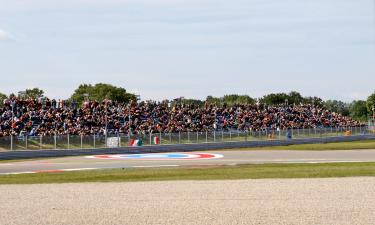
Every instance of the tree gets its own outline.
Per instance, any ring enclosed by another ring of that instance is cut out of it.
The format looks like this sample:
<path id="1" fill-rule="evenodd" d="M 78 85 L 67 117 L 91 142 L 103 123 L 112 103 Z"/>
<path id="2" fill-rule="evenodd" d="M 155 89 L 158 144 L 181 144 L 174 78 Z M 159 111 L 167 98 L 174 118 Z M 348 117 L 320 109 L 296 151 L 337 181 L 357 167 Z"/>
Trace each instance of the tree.
<path id="1" fill-rule="evenodd" d="M 0 93 L 0 107 L 1 107 L 5 106 L 3 104 L 4 99 L 8 98 L 6 97 L 8 96 L 2 93 Z"/>
<path id="2" fill-rule="evenodd" d="M 311 104 L 313 105 L 322 107 L 324 105 L 324 101 L 320 98 L 315 96 L 313 97 L 309 96 L 311 97 L 305 97 L 303 103 L 306 104 Z"/>
<path id="3" fill-rule="evenodd" d="M 26 89 L 24 93 L 24 96 L 21 97 L 28 98 L 39 98 L 44 96 L 44 91 L 38 88 L 34 88 L 32 89 Z"/>
<path id="4" fill-rule="evenodd" d="M 299 92 L 293 91 L 288 94 L 288 103 L 291 104 L 299 104 L 303 103 L 305 99 L 304 98 Z"/>
<path id="5" fill-rule="evenodd" d="M 94 85 L 88 84 L 83 84 L 81 85 L 76 89 L 71 97 L 71 100 L 73 100 L 79 103 L 82 103 L 85 99 L 86 97 L 92 100 L 101 101 L 105 99 L 116 101 L 120 103 L 127 103 L 131 101 L 135 101 L 137 97 L 133 94 L 127 92 L 126 89 L 108 84 L 100 83 Z"/>
<path id="6" fill-rule="evenodd" d="M 285 104 L 288 100 L 289 102 L 289 96 L 285 93 L 273 93 L 266 95 L 261 98 L 260 101 L 262 104 L 271 105 L 276 105 Z"/>
<path id="7" fill-rule="evenodd" d="M 211 96 L 207 96 L 206 101 L 208 104 L 220 105 L 222 104 L 222 100 L 219 98 Z"/>
<path id="8" fill-rule="evenodd" d="M 366 105 L 366 101 L 358 100 L 360 101 L 353 101 L 350 105 L 350 116 L 354 119 L 361 121 L 366 121 L 368 117 L 369 112 Z"/>
<path id="9" fill-rule="evenodd" d="M 324 103 L 324 107 L 329 110 L 333 112 L 336 112 L 342 114 L 344 116 L 349 116 L 350 112 L 349 108 L 349 104 L 345 103 L 341 101 L 333 100 L 329 100 L 325 102 Z"/>
<path id="10" fill-rule="evenodd" d="M 367 102 L 367 106 L 368 112 L 375 113 L 374 111 L 375 109 L 374 110 L 375 106 L 375 91 L 373 94 L 368 97 Z"/>
<path id="11" fill-rule="evenodd" d="M 221 105 L 226 104 L 226 105 L 245 104 L 255 104 L 256 100 L 247 95 L 229 94 L 231 95 L 224 95 L 223 97 L 219 97 L 207 96 L 206 101 L 210 104 Z"/>
<path id="12" fill-rule="evenodd" d="M 256 100 L 247 95 L 242 95 L 232 94 L 230 95 L 225 95 L 222 99 L 223 103 L 226 103 L 227 105 L 242 104 L 255 104 Z"/>

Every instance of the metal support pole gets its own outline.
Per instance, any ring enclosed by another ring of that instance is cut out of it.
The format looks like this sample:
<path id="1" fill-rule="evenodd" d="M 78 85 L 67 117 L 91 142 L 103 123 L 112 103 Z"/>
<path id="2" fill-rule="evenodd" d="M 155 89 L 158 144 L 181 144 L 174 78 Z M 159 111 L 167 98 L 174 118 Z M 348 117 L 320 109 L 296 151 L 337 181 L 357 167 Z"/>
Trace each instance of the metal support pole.
<path id="1" fill-rule="evenodd" d="M 14 105 L 12 100 L 11 105 L 12 113 L 11 128 L 11 150 L 14 150 L 13 135 L 14 130 L 13 126 L 14 118 Z"/>
<path id="2" fill-rule="evenodd" d="M 27 151 L 28 147 L 28 137 L 26 134 L 25 139 L 25 148 Z"/>
<path id="3" fill-rule="evenodd" d="M 40 141 L 39 145 L 40 143 L 40 149 L 42 149 L 42 135 L 40 135 L 40 139 L 39 137 Z"/>
<path id="4" fill-rule="evenodd" d="M 96 135 L 94 133 L 93 138 L 93 147 L 96 148 Z"/>
<path id="5" fill-rule="evenodd" d="M 119 133 L 117 133 L 117 141 L 118 139 L 117 147 L 121 147 L 121 142 Z"/>
<path id="6" fill-rule="evenodd" d="M 162 145 L 162 136 L 160 131 L 159 134 L 159 140 L 160 138 L 159 142 L 160 140 L 160 145 Z"/>
<path id="7" fill-rule="evenodd" d="M 188 138 L 188 143 L 190 143 L 190 132 L 189 131 L 187 132 Z"/>
<path id="8" fill-rule="evenodd" d="M 232 140 L 232 135 L 231 131 L 229 131 L 230 141 Z"/>
<path id="9" fill-rule="evenodd" d="M 206 131 L 206 143 L 208 143 L 208 131 Z"/>
<path id="10" fill-rule="evenodd" d="M 199 132 L 197 130 L 197 143 L 199 143 Z"/>
<path id="11" fill-rule="evenodd" d="M 10 143 L 11 141 L 10 145 L 11 143 L 11 150 L 14 150 L 13 147 L 14 149 L 13 144 L 13 132 L 10 137 L 11 138 Z"/>
<path id="12" fill-rule="evenodd" d="M 179 130 L 179 144 L 181 144 L 181 132 Z"/>
<path id="13" fill-rule="evenodd" d="M 150 131 L 149 138 L 149 145 L 150 145 L 154 144 L 152 142 L 152 133 Z"/>
<path id="14" fill-rule="evenodd" d="M 172 144 L 171 132 L 169 132 L 169 144 Z"/>
<path id="15" fill-rule="evenodd" d="M 214 131 L 214 143 L 216 143 L 216 131 Z"/>
<path id="16" fill-rule="evenodd" d="M 222 142 L 224 142 L 224 133 L 223 129 L 221 133 L 222 135 Z"/>
<path id="17" fill-rule="evenodd" d="M 80 142 L 81 145 L 81 149 L 83 149 L 83 135 L 81 133 L 80 140 L 81 144 Z"/>
<path id="18" fill-rule="evenodd" d="M 54 148 L 56 151 L 57 147 L 57 139 L 55 134 L 54 136 Z"/>
<path id="19" fill-rule="evenodd" d="M 67 139 L 68 149 L 70 149 L 70 136 L 71 135 L 67 134 Z"/>

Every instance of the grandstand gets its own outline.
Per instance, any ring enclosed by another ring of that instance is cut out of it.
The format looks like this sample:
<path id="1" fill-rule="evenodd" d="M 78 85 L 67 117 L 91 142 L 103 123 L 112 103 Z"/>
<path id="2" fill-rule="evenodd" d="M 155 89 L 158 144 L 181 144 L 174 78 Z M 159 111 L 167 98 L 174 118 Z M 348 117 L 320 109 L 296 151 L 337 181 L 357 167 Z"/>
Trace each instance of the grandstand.
<path id="1" fill-rule="evenodd" d="M 86 101 L 80 106 L 75 102 L 68 102 L 52 100 L 40 101 L 36 99 L 22 99 L 13 97 L 4 100 L 4 107 L 0 109 L 0 137 L 5 136 L 48 136 L 69 134 L 74 135 L 99 135 L 123 133 L 136 134 L 188 132 L 223 131 L 267 131 L 335 127 L 360 127 L 364 124 L 321 107 L 310 104 L 269 106 L 262 104 L 241 104 L 230 106 L 225 105 L 219 106 L 207 103 L 202 107 L 192 104 L 188 105 L 178 104 L 172 107 L 165 102 L 133 102 L 127 105 L 108 100 L 100 102 L 94 101 Z"/>

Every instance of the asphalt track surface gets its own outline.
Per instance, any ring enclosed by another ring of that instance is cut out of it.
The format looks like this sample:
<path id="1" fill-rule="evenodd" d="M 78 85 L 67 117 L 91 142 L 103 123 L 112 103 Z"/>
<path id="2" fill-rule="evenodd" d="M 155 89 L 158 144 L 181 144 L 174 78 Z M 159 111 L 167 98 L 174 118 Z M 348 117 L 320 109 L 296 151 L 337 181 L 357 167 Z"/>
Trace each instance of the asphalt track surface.
<path id="1" fill-rule="evenodd" d="M 199 152 L 202 154 L 213 154 L 214 158 L 202 159 L 196 158 L 197 152 L 191 153 L 162 153 L 158 156 L 151 154 L 141 155 L 146 157 L 131 155 L 111 155 L 109 160 L 106 155 L 101 158 L 89 157 L 85 156 L 48 159 L 32 160 L 12 162 L 6 162 L 0 163 L 0 175 L 10 174 L 27 173 L 57 172 L 83 170 L 102 169 L 131 168 L 189 167 L 216 166 L 230 165 L 231 166 L 245 164 L 289 163 L 323 163 L 346 162 L 375 162 L 375 150 L 362 150 L 308 151 L 283 151 L 279 150 L 273 151 L 252 151 L 230 150 L 226 151 L 221 151 Z M 179 154 L 193 154 L 194 158 L 184 159 L 179 159 Z M 172 157 L 167 158 L 166 154 Z"/>

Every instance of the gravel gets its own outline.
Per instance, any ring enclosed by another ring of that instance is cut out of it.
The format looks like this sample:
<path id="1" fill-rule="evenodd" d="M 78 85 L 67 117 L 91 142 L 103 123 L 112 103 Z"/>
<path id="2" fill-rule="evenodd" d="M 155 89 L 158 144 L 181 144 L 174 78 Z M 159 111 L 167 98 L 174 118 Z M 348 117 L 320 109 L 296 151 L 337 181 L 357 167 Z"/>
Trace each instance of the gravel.
<path id="1" fill-rule="evenodd" d="M 36 225 L 61 224 L 74 225 L 99 224 L 106 225 L 117 224 L 121 225 L 130 224 L 164 225 L 171 224 L 181 225 L 188 224 L 304 224 L 328 224 L 332 225 L 359 224 L 374 224 L 375 218 L 375 178 L 364 178 L 300 179 L 251 180 L 217 181 L 184 181 L 162 182 L 107 183 L 57 184 L 25 185 L 0 185 L 0 225 L 7 225 L 31 224 Z"/>

